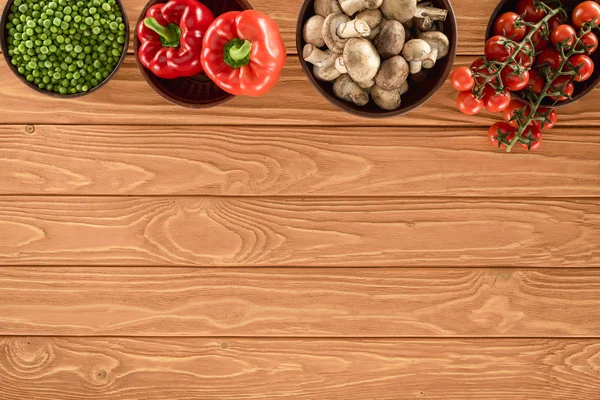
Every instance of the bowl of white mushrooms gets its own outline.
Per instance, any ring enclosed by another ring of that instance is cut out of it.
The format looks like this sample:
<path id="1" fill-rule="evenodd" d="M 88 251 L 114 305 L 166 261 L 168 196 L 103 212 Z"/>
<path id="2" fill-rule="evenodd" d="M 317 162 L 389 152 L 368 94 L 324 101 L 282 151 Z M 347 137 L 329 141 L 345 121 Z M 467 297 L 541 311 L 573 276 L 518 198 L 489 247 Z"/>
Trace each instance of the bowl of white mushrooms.
<path id="1" fill-rule="evenodd" d="M 425 103 L 444 83 L 452 69 L 456 52 L 457 28 L 455 16 L 449 0 L 305 0 L 300 12 L 297 24 L 297 48 L 302 68 L 313 85 L 330 103 L 352 114 L 374 118 L 395 116 L 405 114 Z"/>

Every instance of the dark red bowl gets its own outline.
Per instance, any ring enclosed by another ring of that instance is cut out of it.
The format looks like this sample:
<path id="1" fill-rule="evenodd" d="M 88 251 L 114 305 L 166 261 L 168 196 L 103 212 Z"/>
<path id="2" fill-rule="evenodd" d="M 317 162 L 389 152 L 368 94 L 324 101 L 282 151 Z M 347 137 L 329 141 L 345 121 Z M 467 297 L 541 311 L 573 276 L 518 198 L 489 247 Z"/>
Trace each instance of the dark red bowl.
<path id="1" fill-rule="evenodd" d="M 134 34 L 134 49 L 139 70 L 147 83 L 160 95 L 167 100 L 183 107 L 198 108 L 207 108 L 216 106 L 224 103 L 235 97 L 235 96 L 223 90 L 211 80 L 203 73 L 195 76 L 172 79 L 164 79 L 156 76 L 148 70 L 141 64 L 137 55 L 140 44 L 137 34 Z M 202 0 L 202 3 L 209 8 L 215 17 L 230 11 L 241 11 L 248 10 L 253 8 L 249 2 L 245 0 Z M 159 3 L 165 3 L 169 0 L 150 0 L 146 5 L 139 17 L 136 26 L 138 26 L 144 18 L 148 9 L 152 6 Z"/>
<path id="2" fill-rule="evenodd" d="M 8 31 L 6 28 L 8 16 L 14 0 L 8 0 L 5 5 L 0 22 L 0 45 L 5 61 L 15 76 L 26 85 L 37 92 L 45 95 L 57 98 L 75 98 L 88 95 L 100 89 L 113 78 L 116 73 L 125 59 L 129 44 L 129 24 L 125 10 L 120 0 L 116 0 L 116 3 L 120 9 L 125 27 L 126 41 L 125 40 L 123 51 L 117 64 L 111 73 L 98 85 L 86 92 L 71 94 L 62 94 L 48 91 L 41 89 L 36 85 L 26 80 L 25 77 L 18 73 L 18 69 L 10 62 L 10 57 L 8 54 Z"/>
<path id="3" fill-rule="evenodd" d="M 547 98 L 542 101 L 542 106 L 557 108 L 566 106 L 580 100 L 592 92 L 592 91 L 600 82 L 600 51 L 597 51 L 590 56 L 596 66 L 594 72 L 590 78 L 583 82 L 575 82 L 575 90 L 572 99 L 560 102 L 555 102 Z M 496 8 L 493 12 L 488 24 L 486 32 L 486 40 L 490 38 L 494 35 L 494 23 L 498 16 L 505 12 L 511 11 L 515 12 L 518 0 L 501 0 Z M 578 4 L 585 0 L 562 0 L 562 4 L 567 8 L 569 12 Z M 522 97 L 525 102 L 529 102 L 526 98 Z"/>
<path id="4" fill-rule="evenodd" d="M 453 9 L 449 0 L 432 0 L 434 6 L 448 10 L 448 15 L 444 25 L 444 31 L 450 42 L 450 49 L 446 57 L 437 62 L 429 72 L 424 80 L 418 83 L 413 83 L 410 90 L 402 96 L 402 102 L 400 108 L 390 111 L 381 109 L 371 100 L 364 108 L 342 100 L 334 95 L 332 82 L 325 82 L 317 80 L 312 73 L 313 66 L 305 61 L 302 57 L 303 48 L 305 43 L 302 35 L 304 23 L 315 14 L 314 9 L 314 0 L 305 0 L 298 16 L 296 30 L 296 42 L 298 55 L 303 70 L 310 82 L 325 99 L 335 106 L 353 115 L 370 118 L 383 118 L 403 115 L 417 108 L 425 103 L 443 86 L 451 71 L 455 60 L 458 37 L 456 18 Z"/>

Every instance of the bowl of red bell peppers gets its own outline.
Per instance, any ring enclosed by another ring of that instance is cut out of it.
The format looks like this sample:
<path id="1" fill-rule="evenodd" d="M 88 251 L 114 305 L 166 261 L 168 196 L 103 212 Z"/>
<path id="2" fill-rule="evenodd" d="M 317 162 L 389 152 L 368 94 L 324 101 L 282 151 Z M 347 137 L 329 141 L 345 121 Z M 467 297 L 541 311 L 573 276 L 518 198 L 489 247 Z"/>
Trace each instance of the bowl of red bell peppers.
<path id="1" fill-rule="evenodd" d="M 140 15 L 134 37 L 134 47 L 139 68 L 144 78 L 153 89 L 167 100 L 182 106 L 196 108 L 212 107 L 223 103 L 237 96 L 261 96 L 267 93 L 278 81 L 286 59 L 286 51 L 277 25 L 267 16 L 257 11 L 245 0 L 150 0 Z"/>

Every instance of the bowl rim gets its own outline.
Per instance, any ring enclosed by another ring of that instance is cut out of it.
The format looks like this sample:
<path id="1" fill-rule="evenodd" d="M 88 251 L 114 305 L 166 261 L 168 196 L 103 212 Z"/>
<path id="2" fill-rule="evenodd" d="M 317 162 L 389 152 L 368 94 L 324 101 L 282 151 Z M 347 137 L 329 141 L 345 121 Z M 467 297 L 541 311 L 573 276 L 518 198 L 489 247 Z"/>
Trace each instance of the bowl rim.
<path id="1" fill-rule="evenodd" d="M 388 111 L 386 110 L 376 113 L 355 109 L 334 97 L 321 88 L 314 76 L 309 65 L 302 57 L 303 44 L 303 26 L 305 21 L 301 18 L 309 6 L 314 4 L 314 0 L 304 0 L 297 17 L 296 28 L 296 45 L 297 53 L 302 69 L 312 86 L 331 104 L 337 108 L 356 116 L 373 119 L 380 119 L 404 115 L 420 107 L 429 101 L 439 90 L 446 82 L 454 66 L 457 50 L 457 46 L 459 38 L 457 18 L 452 5 L 451 0 L 441 0 L 447 3 L 447 10 L 449 14 L 453 16 L 453 24 L 448 24 L 448 28 L 453 32 L 455 40 L 452 42 L 447 55 L 449 62 L 438 82 L 432 86 L 428 94 L 415 103 L 407 107 L 401 107 L 395 110 Z"/>
<path id="2" fill-rule="evenodd" d="M 582 91 L 570 99 L 559 102 L 548 102 L 542 101 L 541 107 L 548 108 L 559 108 L 568 106 L 582 99 L 591 93 L 600 83 L 600 74 L 593 83 Z M 509 1 L 515 1 L 513 0 L 499 0 L 498 4 L 491 13 L 485 33 L 485 42 L 494 35 L 494 23 L 499 14 Z M 526 104 L 531 105 L 531 103 L 525 96 L 515 95 L 517 99 Z"/>
<path id="3" fill-rule="evenodd" d="M 136 22 L 133 38 L 134 55 L 138 69 L 146 82 L 153 90 L 156 93 L 166 100 L 172 103 L 182 107 L 198 109 L 209 108 L 215 107 L 223 104 L 237 97 L 237 96 L 227 92 L 227 96 L 222 99 L 208 103 L 193 103 L 185 102 L 169 96 L 160 89 L 153 81 L 148 78 L 148 74 L 153 74 L 146 67 L 142 65 L 139 59 L 138 52 L 140 44 L 139 38 L 137 36 L 137 28 L 146 15 L 148 9 L 156 4 L 169 2 L 167 0 L 148 0 L 141 12 Z M 254 10 L 253 6 L 246 0 L 235 0 L 238 2 L 247 10 Z"/>
<path id="4" fill-rule="evenodd" d="M 71 94 L 62 94 L 48 91 L 40 88 L 28 81 L 19 73 L 17 68 L 9 61 L 7 35 L 5 35 L 7 21 L 10 10 L 14 0 L 7 0 L 0 19 L 0 47 L 2 51 L 4 60 L 13 74 L 24 84 L 31 89 L 39 93 L 50 97 L 62 99 L 71 99 L 85 96 L 93 93 L 105 86 L 115 75 L 125 60 L 129 46 L 130 30 L 127 14 L 121 0 L 115 0 L 122 14 L 123 22 L 125 26 L 125 34 L 126 38 L 123 50 L 118 62 L 110 74 L 101 82 L 98 85 L 86 92 Z"/>

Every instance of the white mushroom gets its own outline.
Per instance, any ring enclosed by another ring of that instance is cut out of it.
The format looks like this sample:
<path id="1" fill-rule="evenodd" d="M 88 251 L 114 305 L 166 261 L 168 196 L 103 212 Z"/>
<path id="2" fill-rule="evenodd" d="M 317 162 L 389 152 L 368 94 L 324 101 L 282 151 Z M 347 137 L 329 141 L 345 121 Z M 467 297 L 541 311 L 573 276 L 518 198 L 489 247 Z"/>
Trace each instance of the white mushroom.
<path id="1" fill-rule="evenodd" d="M 405 81 L 401 86 L 399 89 L 401 95 L 405 94 L 409 90 L 409 86 L 408 81 Z"/>
<path id="2" fill-rule="evenodd" d="M 360 11 L 367 9 L 376 9 L 380 7 L 383 0 L 338 0 L 340 8 L 348 15 L 351 16 Z"/>
<path id="3" fill-rule="evenodd" d="M 414 17 L 423 18 L 427 16 L 433 20 L 445 20 L 447 16 L 447 10 L 430 7 L 424 7 L 417 4 L 417 0 L 384 0 L 381 7 L 381 10 L 384 16 L 389 19 L 394 19 L 403 23 L 407 23 Z"/>
<path id="4" fill-rule="evenodd" d="M 341 75 L 335 67 L 335 61 L 338 57 L 338 54 L 333 52 L 330 50 L 325 51 L 325 52 L 310 44 L 306 44 L 303 49 L 303 59 L 308 62 L 314 65 L 313 70 L 313 75 L 318 79 L 324 81 L 333 81 Z"/>
<path id="5" fill-rule="evenodd" d="M 374 79 L 379 69 L 381 62 L 380 57 L 375 47 L 369 40 L 361 38 L 353 38 L 348 40 L 344 48 L 342 56 L 336 60 L 336 67 L 341 74 L 347 73 L 355 82 L 360 83 L 365 87 L 369 87 L 369 82 Z"/>
<path id="6" fill-rule="evenodd" d="M 335 52 L 340 53 L 343 51 L 345 45 L 349 38 L 360 37 L 367 37 L 370 33 L 370 28 L 366 22 L 359 20 L 350 20 L 350 18 L 344 14 L 338 13 L 334 13 L 325 18 L 322 31 L 324 41 L 328 48 Z"/>
<path id="7" fill-rule="evenodd" d="M 370 35 L 367 38 L 372 39 L 379 33 L 383 18 L 380 10 L 376 9 L 372 10 L 368 9 L 360 12 L 356 15 L 356 19 L 366 22 L 369 27 L 371 31 Z"/>
<path id="8" fill-rule="evenodd" d="M 400 22 L 393 20 L 388 20 L 382 28 L 380 33 L 377 38 L 376 43 L 377 49 L 383 58 L 388 58 L 400 54 L 405 42 L 405 30 L 403 26 Z"/>
<path id="9" fill-rule="evenodd" d="M 399 108 L 401 104 L 401 94 L 399 89 L 389 90 L 383 89 L 376 85 L 371 90 L 371 95 L 375 103 L 381 108 L 385 110 L 391 111 Z"/>
<path id="10" fill-rule="evenodd" d="M 305 42 L 313 45 L 317 47 L 323 47 L 325 44 L 323 38 L 323 28 L 324 18 L 319 15 L 315 15 L 308 19 L 304 26 L 303 31 L 303 37 Z"/>
<path id="11" fill-rule="evenodd" d="M 406 82 L 409 72 L 409 68 L 408 64 L 402 56 L 395 56 L 383 62 L 379 71 L 376 76 L 375 81 L 377 86 L 385 90 L 393 90 L 398 89 Z"/>
<path id="12" fill-rule="evenodd" d="M 324 18 L 333 13 L 341 13 L 342 11 L 339 5 L 338 0 L 314 0 L 314 9 L 316 14 L 321 16 Z"/>
<path id="13" fill-rule="evenodd" d="M 432 31 L 430 32 L 425 32 L 420 35 L 419 38 L 425 40 L 429 44 L 431 48 L 431 52 L 429 56 L 422 62 L 422 67 L 428 69 L 433 68 L 437 60 L 441 59 L 447 55 L 449 50 L 449 40 L 447 36 L 443 33 L 438 31 Z"/>
<path id="14" fill-rule="evenodd" d="M 351 102 L 359 106 L 365 106 L 369 101 L 369 94 L 367 90 L 362 88 L 351 79 L 349 75 L 345 74 L 336 79 L 333 86 L 333 91 L 336 96 L 341 99 L 346 101 Z"/>
<path id="15" fill-rule="evenodd" d="M 425 41 L 421 39 L 413 39 L 407 42 L 406 42 L 402 51 L 402 55 L 409 64 L 409 72 L 412 74 L 418 73 L 422 68 L 422 62 L 427 59 L 431 52 L 431 48 L 429 44 Z"/>

